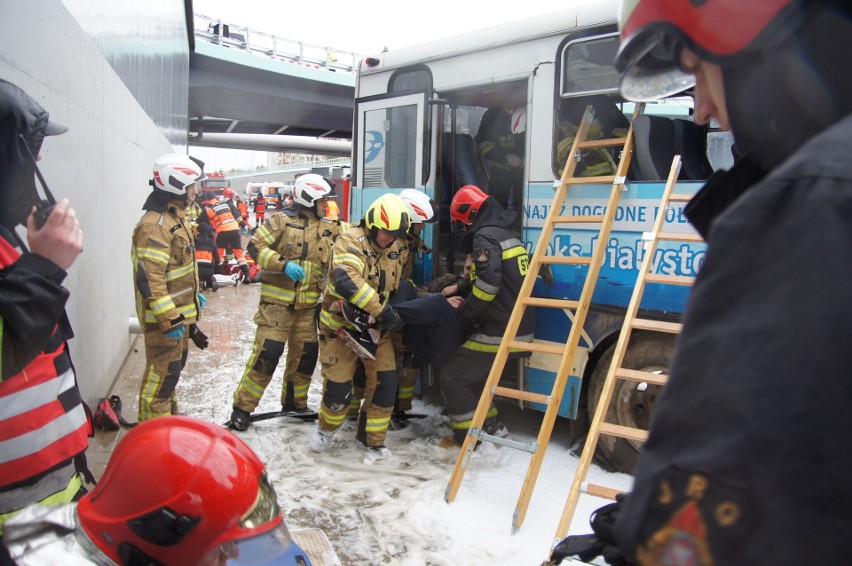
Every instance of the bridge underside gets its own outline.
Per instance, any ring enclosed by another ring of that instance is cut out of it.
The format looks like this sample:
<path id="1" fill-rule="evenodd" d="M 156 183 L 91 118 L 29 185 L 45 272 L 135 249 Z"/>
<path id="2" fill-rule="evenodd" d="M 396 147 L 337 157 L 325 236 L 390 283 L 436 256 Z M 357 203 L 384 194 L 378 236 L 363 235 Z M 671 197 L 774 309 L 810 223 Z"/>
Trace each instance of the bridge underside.
<path id="1" fill-rule="evenodd" d="M 351 140 L 354 103 L 354 76 L 321 69 L 311 69 L 281 61 L 269 60 L 198 40 L 190 59 L 189 94 L 188 106 L 191 137 L 200 132 L 205 133 L 264 134 L 334 138 Z"/>

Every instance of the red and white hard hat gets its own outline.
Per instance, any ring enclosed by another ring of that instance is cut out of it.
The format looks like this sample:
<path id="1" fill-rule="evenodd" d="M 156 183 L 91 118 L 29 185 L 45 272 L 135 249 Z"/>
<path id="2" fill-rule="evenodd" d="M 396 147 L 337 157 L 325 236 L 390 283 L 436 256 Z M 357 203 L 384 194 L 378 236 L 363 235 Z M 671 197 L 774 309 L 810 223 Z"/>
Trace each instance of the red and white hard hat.
<path id="1" fill-rule="evenodd" d="M 399 196 L 408 207 L 411 223 L 431 223 L 437 220 L 435 212 L 437 208 L 435 202 L 424 193 L 415 189 L 405 189 L 400 192 Z"/>
<path id="2" fill-rule="evenodd" d="M 296 179 L 292 192 L 294 202 L 306 207 L 312 207 L 317 200 L 335 196 L 332 183 L 320 175 L 316 174 L 305 174 Z"/>
<path id="3" fill-rule="evenodd" d="M 185 154 L 172 153 L 161 156 L 154 161 L 152 187 L 177 195 L 184 195 L 189 186 L 206 178 L 203 169 L 203 163 Z"/>
<path id="4" fill-rule="evenodd" d="M 763 0 L 756 2 L 737 0 L 718 0 L 698 2 L 684 2 L 680 0 L 623 0 L 619 16 L 619 28 L 621 32 L 621 44 L 615 63 L 617 69 L 625 73 L 621 86 L 621 95 L 630 100 L 648 100 L 677 94 L 695 85 L 693 76 L 679 68 L 680 49 L 687 47 L 706 60 L 719 63 L 758 48 L 765 48 L 768 43 L 789 35 L 790 27 L 784 25 L 798 3 L 793 0 Z"/>

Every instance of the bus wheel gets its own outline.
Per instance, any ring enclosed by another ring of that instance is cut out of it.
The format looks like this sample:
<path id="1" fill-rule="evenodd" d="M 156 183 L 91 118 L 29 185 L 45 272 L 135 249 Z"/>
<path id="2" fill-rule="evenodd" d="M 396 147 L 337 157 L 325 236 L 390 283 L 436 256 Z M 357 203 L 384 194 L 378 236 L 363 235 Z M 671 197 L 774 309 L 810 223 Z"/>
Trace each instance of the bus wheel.
<path id="1" fill-rule="evenodd" d="M 607 414 L 606 422 L 633 428 L 648 429 L 656 403 L 662 390 L 661 386 L 622 380 L 618 379 Z M 669 335 L 634 332 L 622 363 L 623 368 L 660 373 L 667 373 L 674 351 L 675 336 Z M 606 435 L 600 435 L 597 446 L 597 456 L 613 470 L 632 474 L 642 443 Z M 596 365 L 591 375 L 587 399 L 587 406 L 591 420 L 595 412 L 614 353 L 616 344 L 612 344 L 604 353 Z"/>

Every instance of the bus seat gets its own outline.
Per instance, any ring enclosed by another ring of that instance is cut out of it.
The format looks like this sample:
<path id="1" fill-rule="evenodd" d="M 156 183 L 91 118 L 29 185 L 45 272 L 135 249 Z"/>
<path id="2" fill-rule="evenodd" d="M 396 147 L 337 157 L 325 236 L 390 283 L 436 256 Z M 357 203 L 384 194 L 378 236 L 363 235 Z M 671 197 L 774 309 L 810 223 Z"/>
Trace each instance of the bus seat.
<path id="1" fill-rule="evenodd" d="M 469 134 L 455 133 L 457 134 L 443 133 L 442 150 L 443 170 L 449 174 L 454 166 L 454 185 L 452 191 L 462 186 L 470 184 L 481 186 L 482 178 L 479 171 L 479 162 L 477 149 L 473 137 Z M 453 160 L 453 150 L 455 155 L 455 160 Z"/>
<path id="2" fill-rule="evenodd" d="M 652 181 L 665 180 L 668 176 L 673 158 L 676 153 L 674 124 L 672 120 L 666 117 L 650 115 L 640 115 L 634 119 L 634 159 L 638 167 L 634 171 L 639 181 Z"/>
<path id="3" fill-rule="evenodd" d="M 707 132 L 705 127 L 697 125 L 692 121 L 681 119 L 673 119 L 676 151 L 682 156 L 682 168 L 683 176 L 689 180 L 706 180 L 713 174 L 713 168 L 708 159 L 706 151 L 707 137 Z"/>

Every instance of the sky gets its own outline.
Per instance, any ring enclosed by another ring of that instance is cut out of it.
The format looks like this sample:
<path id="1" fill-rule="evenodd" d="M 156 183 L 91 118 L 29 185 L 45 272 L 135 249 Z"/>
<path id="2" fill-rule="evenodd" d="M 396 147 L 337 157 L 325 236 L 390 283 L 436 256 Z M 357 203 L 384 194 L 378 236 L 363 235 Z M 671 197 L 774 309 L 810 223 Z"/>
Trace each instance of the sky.
<path id="1" fill-rule="evenodd" d="M 564 9 L 577 0 L 539 0 L 511 5 L 477 0 L 432 0 L 426 3 L 410 3 L 397 0 L 373 0 L 369 2 L 326 0 L 320 3 L 264 0 L 193 0 L 194 12 L 228 23 L 303 42 L 366 55 L 380 53 L 385 47 L 394 50 L 487 27 L 524 19 Z M 266 152 L 193 147 L 190 153 L 205 161 L 207 171 L 252 168 L 266 164 Z"/>

